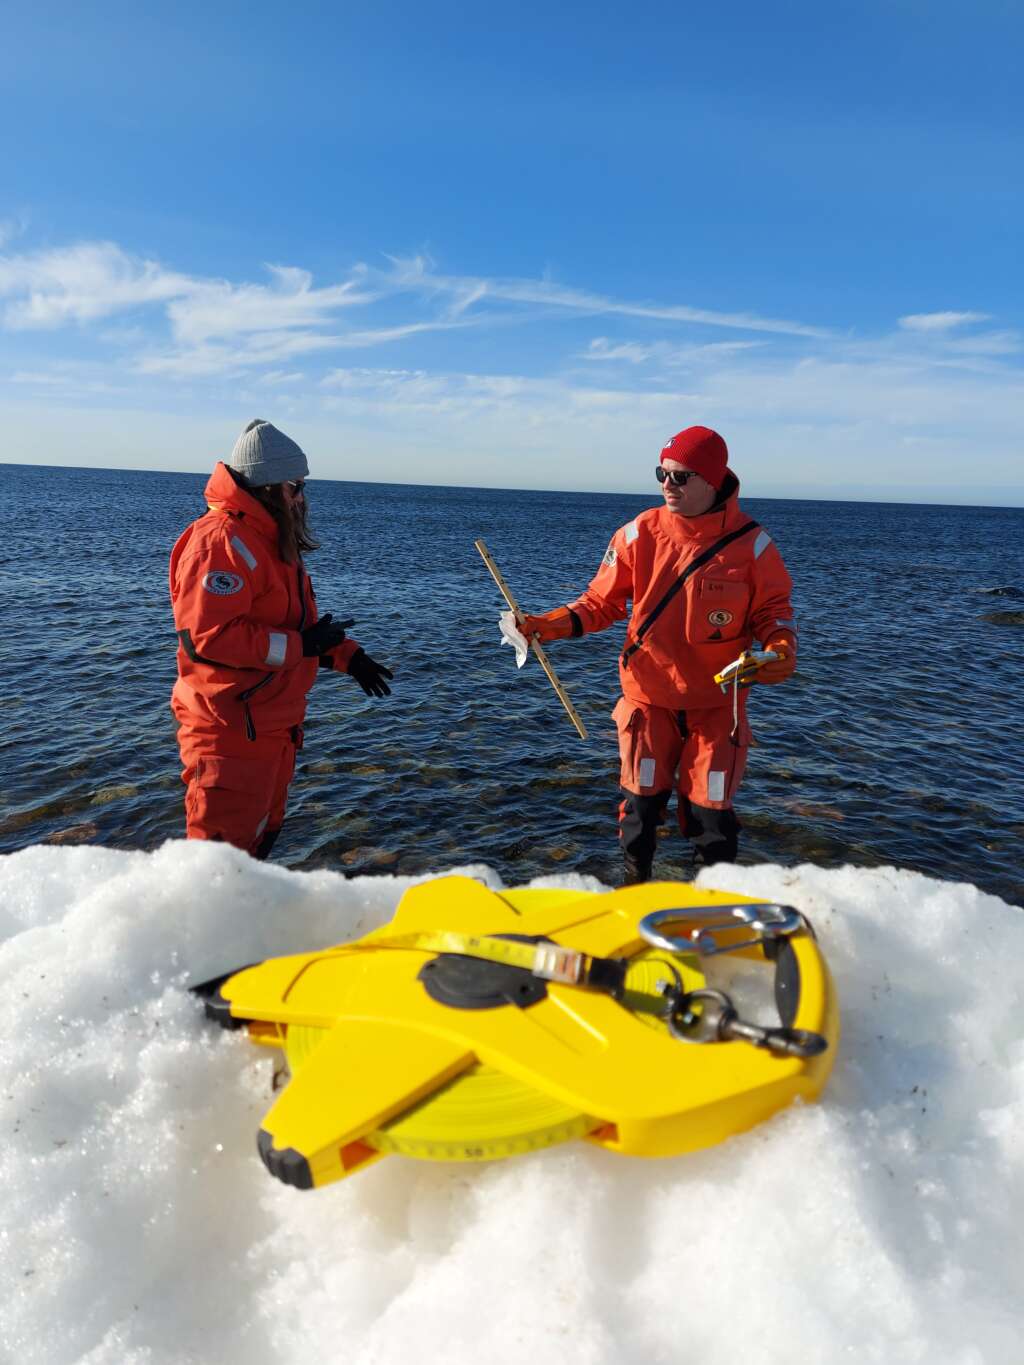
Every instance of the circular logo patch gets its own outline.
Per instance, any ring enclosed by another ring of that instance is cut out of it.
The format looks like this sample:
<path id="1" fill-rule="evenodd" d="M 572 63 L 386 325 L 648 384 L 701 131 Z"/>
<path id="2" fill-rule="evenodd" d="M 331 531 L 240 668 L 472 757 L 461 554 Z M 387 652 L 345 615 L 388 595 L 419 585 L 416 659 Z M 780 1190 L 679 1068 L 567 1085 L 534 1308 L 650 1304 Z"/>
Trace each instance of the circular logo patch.
<path id="1" fill-rule="evenodd" d="M 203 577 L 202 584 L 205 590 L 217 595 L 231 595 L 241 590 L 244 585 L 243 580 L 239 575 L 224 571 L 210 571 Z"/>
<path id="2" fill-rule="evenodd" d="M 602 560 L 602 566 L 611 567 L 616 563 L 617 553 L 613 545 L 609 547 Z"/>
<path id="3" fill-rule="evenodd" d="M 707 618 L 710 624 L 717 627 L 721 627 L 730 624 L 733 620 L 733 613 L 725 609 L 720 608 L 710 611 Z"/>

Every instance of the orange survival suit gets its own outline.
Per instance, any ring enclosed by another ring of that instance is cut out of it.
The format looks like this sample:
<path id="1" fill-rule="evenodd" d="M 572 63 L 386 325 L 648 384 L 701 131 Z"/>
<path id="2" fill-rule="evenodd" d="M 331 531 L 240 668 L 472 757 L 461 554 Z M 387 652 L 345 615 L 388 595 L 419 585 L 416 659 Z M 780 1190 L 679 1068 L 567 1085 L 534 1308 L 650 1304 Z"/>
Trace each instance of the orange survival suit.
<path id="1" fill-rule="evenodd" d="M 713 677 L 756 640 L 785 639 L 795 652 L 796 628 L 790 603 L 791 579 L 771 536 L 740 511 L 737 477 L 729 470 L 712 509 L 696 517 L 677 516 L 664 505 L 646 511 L 615 533 L 600 567 L 586 591 L 567 607 L 574 635 L 602 630 L 631 614 L 619 670 L 623 695 L 613 711 L 619 737 L 622 797 L 618 817 L 628 880 L 644 880 L 650 875 L 658 825 L 663 823 L 671 790 L 677 789 L 679 827 L 693 842 L 696 865 L 735 860 L 740 825 L 731 807 L 745 768 L 751 733 L 746 718 L 746 691 L 724 693 Z M 690 565 L 714 549 L 667 602 L 663 601 Z"/>
<path id="2" fill-rule="evenodd" d="M 317 657 L 304 657 L 301 631 L 318 620 L 311 581 L 302 562 L 286 564 L 280 555 L 277 526 L 271 514 L 234 480 L 224 464 L 219 462 L 204 489 L 209 511 L 186 529 L 173 548 L 170 564 L 170 591 L 178 640 L 178 675 L 170 705 L 177 720 L 186 796 L 187 838 L 222 840 L 266 858 L 281 826 L 297 749 L 301 747 L 306 698 L 321 665 Z M 343 673 L 359 645 L 347 638 L 329 652 L 332 667 Z"/>

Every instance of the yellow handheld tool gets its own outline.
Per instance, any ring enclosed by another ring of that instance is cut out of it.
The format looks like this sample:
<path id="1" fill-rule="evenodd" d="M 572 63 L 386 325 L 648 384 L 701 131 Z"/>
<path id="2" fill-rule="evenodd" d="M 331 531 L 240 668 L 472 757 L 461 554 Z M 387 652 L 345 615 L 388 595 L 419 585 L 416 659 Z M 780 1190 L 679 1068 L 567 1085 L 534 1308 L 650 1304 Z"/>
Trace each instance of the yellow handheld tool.
<path id="1" fill-rule="evenodd" d="M 830 975 L 808 922 L 793 908 L 677 883 L 653 883 L 602 894 L 560 890 L 492 891 L 470 878 L 452 876 L 421 884 L 406 892 L 391 923 L 356 941 L 308 954 L 273 959 L 195 988 L 204 998 L 208 1015 L 227 1027 L 247 1027 L 251 1040 L 284 1049 L 292 1077 L 264 1118 L 257 1145 L 269 1172 L 297 1188 L 321 1187 L 391 1153 L 442 1160 L 481 1160 L 525 1152 L 578 1136 L 620 1153 L 658 1157 L 701 1148 L 753 1125 L 797 1097 L 815 1098 L 832 1070 L 839 1016 Z M 756 963 L 773 978 L 778 1024 L 747 1023 L 708 971 L 722 957 Z"/>
<path id="2" fill-rule="evenodd" d="M 771 650 L 746 650 L 718 674 L 714 675 L 714 681 L 721 685 L 722 691 L 726 692 L 731 685 L 748 686 L 760 668 L 767 663 L 780 657 L 778 653 Z"/>

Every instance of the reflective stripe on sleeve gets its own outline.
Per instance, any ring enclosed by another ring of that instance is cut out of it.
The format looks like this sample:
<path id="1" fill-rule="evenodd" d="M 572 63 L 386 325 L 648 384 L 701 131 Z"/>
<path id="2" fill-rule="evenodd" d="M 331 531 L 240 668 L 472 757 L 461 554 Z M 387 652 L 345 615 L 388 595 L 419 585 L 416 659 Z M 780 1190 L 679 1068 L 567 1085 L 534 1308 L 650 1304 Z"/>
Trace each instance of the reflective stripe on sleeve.
<path id="1" fill-rule="evenodd" d="M 255 570 L 257 566 L 257 560 L 239 536 L 235 535 L 231 537 L 229 542 L 236 552 L 245 562 L 251 570 Z"/>
<path id="2" fill-rule="evenodd" d="M 725 772 L 713 770 L 708 772 L 707 791 L 707 799 L 711 802 L 722 802 L 725 798 Z"/>
<path id="3" fill-rule="evenodd" d="M 286 661 L 288 638 L 286 633 L 270 631 L 269 636 L 269 644 L 268 651 L 265 661 L 266 665 L 273 667 L 279 667 Z"/>
<path id="4" fill-rule="evenodd" d="M 758 534 L 754 543 L 753 551 L 754 559 L 759 558 L 768 545 L 772 543 L 772 538 L 767 532 L 762 529 Z"/>
<path id="5" fill-rule="evenodd" d="M 641 788 L 653 786 L 655 775 L 655 759 L 651 757 L 646 757 L 640 760 L 639 769 L 638 783 Z"/>
<path id="6" fill-rule="evenodd" d="M 638 538 L 639 530 L 635 520 L 627 524 L 624 530 L 624 537 L 627 545 Z"/>

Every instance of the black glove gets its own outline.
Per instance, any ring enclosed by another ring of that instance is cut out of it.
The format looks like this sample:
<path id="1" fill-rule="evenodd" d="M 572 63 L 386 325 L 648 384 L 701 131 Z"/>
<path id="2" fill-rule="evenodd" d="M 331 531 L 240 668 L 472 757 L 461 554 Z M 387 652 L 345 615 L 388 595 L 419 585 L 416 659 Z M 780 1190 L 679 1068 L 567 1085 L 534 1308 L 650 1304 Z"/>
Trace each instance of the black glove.
<path id="1" fill-rule="evenodd" d="M 346 629 L 355 624 L 354 618 L 339 622 L 333 622 L 331 613 L 327 613 L 314 624 L 301 632 L 303 644 L 303 656 L 308 657 L 321 655 L 343 642 L 346 637 Z"/>
<path id="2" fill-rule="evenodd" d="M 382 697 L 390 694 L 391 690 L 385 679 L 392 680 L 394 675 L 390 670 L 367 655 L 364 649 L 359 648 L 348 662 L 348 672 L 359 684 L 367 695 Z"/>

